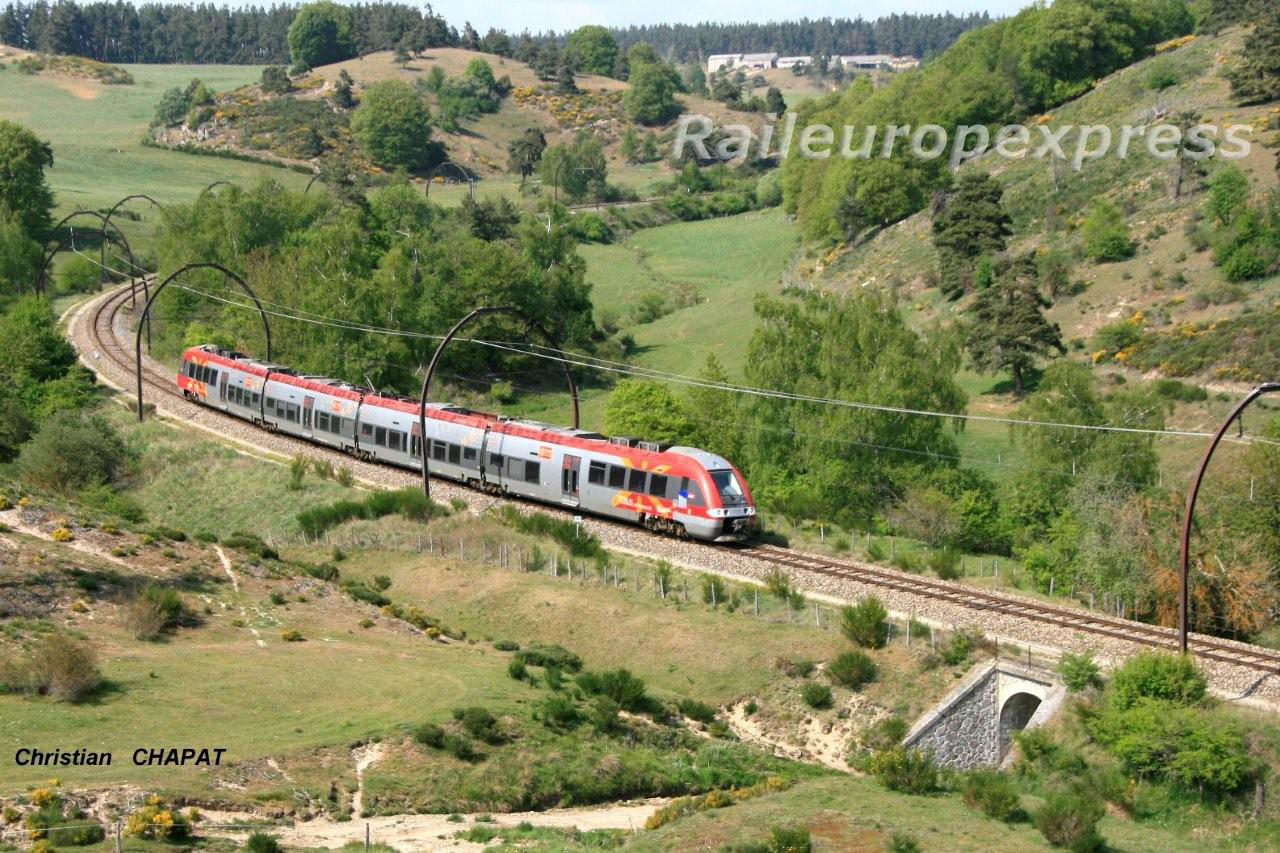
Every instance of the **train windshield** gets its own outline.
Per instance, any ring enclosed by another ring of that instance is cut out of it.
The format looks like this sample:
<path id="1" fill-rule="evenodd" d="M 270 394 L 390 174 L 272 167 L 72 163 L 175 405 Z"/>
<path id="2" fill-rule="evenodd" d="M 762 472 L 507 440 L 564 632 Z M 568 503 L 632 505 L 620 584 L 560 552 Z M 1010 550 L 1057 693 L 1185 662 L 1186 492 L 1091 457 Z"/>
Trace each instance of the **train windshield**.
<path id="1" fill-rule="evenodd" d="M 714 470 L 709 472 L 712 479 L 722 499 L 728 502 L 740 501 L 744 499 L 744 493 L 738 478 L 732 470 Z"/>

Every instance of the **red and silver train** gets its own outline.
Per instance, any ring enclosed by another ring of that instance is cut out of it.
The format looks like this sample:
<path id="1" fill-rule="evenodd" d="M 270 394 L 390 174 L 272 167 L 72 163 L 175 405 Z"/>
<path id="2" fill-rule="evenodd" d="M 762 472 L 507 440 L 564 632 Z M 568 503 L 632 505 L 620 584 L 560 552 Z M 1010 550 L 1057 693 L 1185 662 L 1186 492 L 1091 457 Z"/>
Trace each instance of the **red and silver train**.
<path id="1" fill-rule="evenodd" d="M 420 471 L 423 446 L 430 455 L 430 473 L 496 494 L 508 494 L 641 525 L 652 530 L 714 542 L 743 541 L 750 536 L 756 526 L 756 513 L 749 489 L 739 472 L 724 458 L 695 448 L 666 446 L 630 437 L 607 437 L 598 433 L 497 416 L 443 403 L 426 403 L 426 443 L 420 435 L 418 401 L 321 377 L 300 375 L 284 366 L 256 362 L 242 354 L 205 345 L 187 349 L 176 381 L 184 396 L 270 430 L 287 433 L 364 458 Z"/>

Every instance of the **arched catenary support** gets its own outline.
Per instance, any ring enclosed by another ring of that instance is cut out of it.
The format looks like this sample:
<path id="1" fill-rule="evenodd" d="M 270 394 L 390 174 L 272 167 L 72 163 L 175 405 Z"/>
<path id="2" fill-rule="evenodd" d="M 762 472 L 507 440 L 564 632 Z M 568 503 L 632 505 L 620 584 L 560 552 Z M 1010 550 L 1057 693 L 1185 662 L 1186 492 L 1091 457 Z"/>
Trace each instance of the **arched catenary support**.
<path id="1" fill-rule="evenodd" d="M 229 186 L 233 186 L 232 182 L 225 180 L 216 180 L 204 188 L 199 195 L 202 196 L 216 187 L 223 185 Z"/>
<path id="2" fill-rule="evenodd" d="M 135 341 L 137 408 L 138 419 L 140 423 L 144 420 L 143 399 L 142 366 L 142 322 L 149 320 L 149 313 L 154 302 L 161 292 L 176 278 L 186 272 L 195 269 L 215 269 L 232 279 L 242 287 L 254 302 L 259 311 L 264 325 L 266 362 L 270 363 L 272 355 L 271 336 L 267 314 L 255 293 L 241 277 L 219 264 L 211 262 L 195 262 L 181 267 L 161 282 L 147 300 L 140 319 Z"/>
<path id="3" fill-rule="evenodd" d="M 55 234 L 72 219 L 79 216 L 89 216 L 97 218 L 101 224 L 101 234 L 103 239 L 116 240 L 125 250 L 132 270 L 136 269 L 135 260 L 127 240 L 118 227 L 114 229 L 116 233 L 114 237 L 110 234 L 111 225 L 108 218 L 94 210 L 80 209 L 69 214 L 52 227 L 50 233 Z M 47 270 L 54 256 L 75 237 L 74 232 L 69 237 L 61 241 L 52 251 L 48 251 L 48 246 L 55 238 L 51 237 L 46 243 L 46 253 L 43 259 L 36 285 L 36 290 L 40 293 L 44 293 Z"/>
<path id="4" fill-rule="evenodd" d="M 1192 479 L 1188 493 L 1181 538 L 1179 586 L 1179 650 L 1185 654 L 1188 650 L 1189 616 L 1189 575 L 1190 543 L 1193 515 L 1200 487 L 1213 453 L 1232 424 L 1250 404 L 1264 394 L 1280 392 L 1280 383 L 1267 383 L 1257 387 L 1237 405 L 1222 423 L 1212 438 Z"/>
<path id="5" fill-rule="evenodd" d="M 322 173 L 318 171 L 309 179 L 304 190 L 304 195 L 308 193 L 312 186 L 317 180 L 321 178 Z"/>
<path id="6" fill-rule="evenodd" d="M 481 306 L 468 313 L 451 328 L 438 345 L 428 365 L 420 394 L 418 450 L 421 454 L 423 487 L 424 495 L 430 497 L 429 463 L 430 453 L 427 440 L 425 409 L 430 383 L 445 348 L 463 328 L 480 316 L 498 313 L 510 314 L 525 320 L 526 330 L 537 329 L 553 347 L 559 343 L 520 310 L 512 306 Z M 572 427 L 577 430 L 580 421 L 577 386 L 568 363 L 562 362 L 572 401 Z M 484 448 L 480 448 L 480 454 L 484 453 Z M 483 467 L 483 455 L 480 461 Z"/>
<path id="7" fill-rule="evenodd" d="M 150 196 L 145 194 L 132 194 L 121 199 L 110 208 L 105 216 L 105 222 L 109 225 L 112 218 L 115 214 L 123 205 L 129 201 L 137 199 L 143 199 L 149 202 L 155 207 L 163 211 L 163 206 Z"/>
<path id="8" fill-rule="evenodd" d="M 468 182 L 470 196 L 474 201 L 474 180 L 470 174 L 464 169 L 453 161 L 447 159 L 435 167 L 429 172 L 424 185 L 424 196 L 429 197 L 429 189 L 432 180 L 440 170 L 447 166 L 452 168 Z"/>

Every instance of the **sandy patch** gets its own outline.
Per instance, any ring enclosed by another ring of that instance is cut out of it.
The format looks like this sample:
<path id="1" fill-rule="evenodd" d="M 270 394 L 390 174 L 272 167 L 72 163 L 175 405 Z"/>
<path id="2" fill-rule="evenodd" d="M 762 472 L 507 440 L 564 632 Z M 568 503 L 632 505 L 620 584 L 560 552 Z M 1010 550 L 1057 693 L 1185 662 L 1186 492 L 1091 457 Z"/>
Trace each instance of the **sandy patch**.
<path id="1" fill-rule="evenodd" d="M 59 88 L 83 100 L 94 100 L 103 93 L 100 85 L 83 80 L 61 77 L 52 78 L 55 85 Z"/>

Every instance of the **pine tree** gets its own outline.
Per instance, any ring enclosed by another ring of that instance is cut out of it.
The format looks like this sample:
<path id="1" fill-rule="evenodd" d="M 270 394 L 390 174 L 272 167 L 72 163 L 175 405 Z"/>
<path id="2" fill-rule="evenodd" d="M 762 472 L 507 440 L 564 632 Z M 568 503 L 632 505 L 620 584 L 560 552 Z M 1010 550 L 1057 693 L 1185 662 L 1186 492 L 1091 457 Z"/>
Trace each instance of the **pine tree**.
<path id="1" fill-rule="evenodd" d="M 1050 303 L 1041 296 L 1034 256 L 1029 254 L 1003 265 L 994 284 L 979 291 L 972 304 L 966 311 L 966 347 L 977 370 L 988 374 L 1008 369 L 1012 373 L 1016 393 L 1025 393 L 1027 374 L 1037 359 L 1055 351 L 1065 354 L 1058 326 L 1047 321 L 1042 312 Z"/>
<path id="2" fill-rule="evenodd" d="M 556 73 L 556 91 L 561 94 L 575 94 L 579 91 L 576 85 L 573 71 L 566 61 L 562 61 Z"/>
<path id="3" fill-rule="evenodd" d="M 1260 18 L 1236 57 L 1238 64 L 1227 73 L 1235 97 L 1244 104 L 1256 104 L 1280 100 L 1280 5 L 1273 4 Z"/>
<path id="4" fill-rule="evenodd" d="M 480 38 L 477 32 L 469 21 L 465 22 L 463 32 L 461 36 L 461 46 L 468 50 L 479 50 L 480 46 Z"/>
<path id="5" fill-rule="evenodd" d="M 356 102 L 353 93 L 353 81 L 346 69 L 342 69 L 339 73 L 333 92 L 332 99 L 335 105 L 343 109 L 350 109 L 354 107 Z"/>
<path id="6" fill-rule="evenodd" d="M 533 68 L 539 79 L 546 81 L 556 80 L 561 63 L 560 51 L 554 43 L 548 43 L 541 48 L 534 63 Z"/>
<path id="7" fill-rule="evenodd" d="M 775 87 L 769 87 L 766 93 L 765 103 L 766 105 L 766 112 L 771 113 L 777 116 L 782 116 L 786 111 L 786 103 L 779 89 Z"/>
<path id="8" fill-rule="evenodd" d="M 940 289 L 949 299 L 958 299 L 974 287 L 973 277 L 977 260 L 1004 250 L 1011 231 L 1011 219 L 1002 206 L 1003 189 L 986 173 L 970 173 L 963 176 L 954 192 L 945 198 L 933 221 L 933 242 L 939 253 L 940 273 Z"/>
<path id="9" fill-rule="evenodd" d="M 618 80 L 627 81 L 629 77 L 629 62 L 626 50 L 619 50 L 615 58 L 612 74 L 611 76 Z"/>

